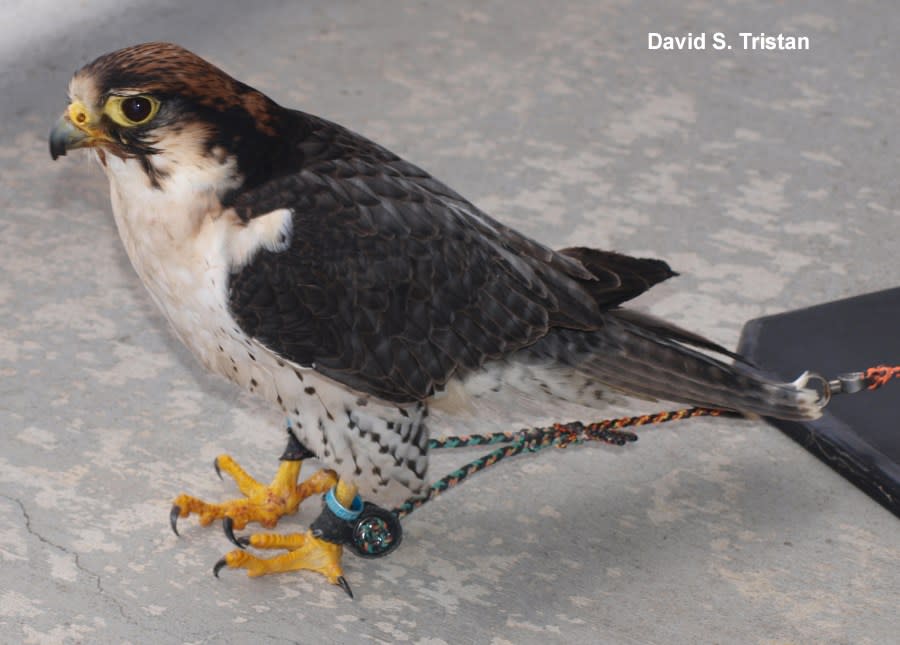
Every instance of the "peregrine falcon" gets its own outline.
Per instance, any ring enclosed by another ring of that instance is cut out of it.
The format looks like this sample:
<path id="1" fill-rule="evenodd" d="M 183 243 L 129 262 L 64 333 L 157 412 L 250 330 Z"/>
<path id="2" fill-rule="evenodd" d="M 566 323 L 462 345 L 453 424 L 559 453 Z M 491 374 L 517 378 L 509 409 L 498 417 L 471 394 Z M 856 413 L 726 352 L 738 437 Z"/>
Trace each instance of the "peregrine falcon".
<path id="1" fill-rule="evenodd" d="M 224 557 L 223 565 L 246 569 L 250 575 L 301 569 L 316 570 L 349 592 L 340 564 L 347 524 L 359 515 L 363 497 L 421 492 L 427 477 L 430 408 L 461 409 L 513 389 L 551 409 L 560 400 L 598 407 L 597 390 L 603 387 L 643 397 L 791 419 L 816 418 L 822 403 L 803 378 L 793 383 L 773 383 L 738 359 L 732 366 L 710 354 L 738 358 L 708 339 L 621 305 L 674 274 L 665 262 L 583 247 L 554 250 L 497 221 L 425 171 L 370 140 L 323 118 L 283 107 L 189 51 L 172 44 L 146 43 L 106 54 L 76 72 L 69 86 L 70 104 L 49 135 L 53 159 L 75 148 L 89 148 L 108 178 L 115 222 L 132 265 L 180 339 L 207 368 L 266 399 L 289 419 L 289 447 L 272 485 L 261 485 L 225 455 L 216 466 L 232 475 L 247 498 L 212 505 L 183 494 L 175 502 L 172 521 L 196 512 L 204 525 L 220 517 L 239 529 L 252 520 L 269 527 L 309 495 L 325 493 L 326 504 L 309 532 L 295 535 L 253 535 L 250 545 L 287 551 L 267 560 L 237 549 Z M 313 454 L 330 468 L 298 484 L 301 460 Z"/>

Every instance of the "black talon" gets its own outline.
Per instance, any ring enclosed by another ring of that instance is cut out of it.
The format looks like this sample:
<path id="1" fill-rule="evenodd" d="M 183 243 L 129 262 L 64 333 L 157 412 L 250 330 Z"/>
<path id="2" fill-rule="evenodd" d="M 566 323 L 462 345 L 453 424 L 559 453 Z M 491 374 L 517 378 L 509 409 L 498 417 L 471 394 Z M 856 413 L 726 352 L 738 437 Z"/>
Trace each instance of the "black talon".
<path id="1" fill-rule="evenodd" d="M 245 549 L 249 541 L 244 538 L 238 539 L 234 533 L 234 527 L 232 518 L 226 516 L 223 520 L 223 526 L 224 532 L 229 541 L 240 548 Z"/>
<path id="2" fill-rule="evenodd" d="M 214 465 L 213 463 L 216 472 L 220 480 L 224 480 L 224 479 L 221 472 L 218 460 L 218 458 L 214 458 Z"/>
<path id="3" fill-rule="evenodd" d="M 342 576 L 337 578 L 337 585 L 341 587 L 348 595 L 352 600 L 354 597 L 353 593 L 346 579 Z"/>
<path id="4" fill-rule="evenodd" d="M 225 556 L 215 563 L 213 570 L 214 575 L 218 580 L 220 570 L 227 565 L 227 561 Z"/>
<path id="5" fill-rule="evenodd" d="M 177 529 L 177 521 L 180 516 L 181 508 L 177 505 L 173 505 L 169 517 L 170 521 L 170 525 L 175 535 L 181 537 Z"/>

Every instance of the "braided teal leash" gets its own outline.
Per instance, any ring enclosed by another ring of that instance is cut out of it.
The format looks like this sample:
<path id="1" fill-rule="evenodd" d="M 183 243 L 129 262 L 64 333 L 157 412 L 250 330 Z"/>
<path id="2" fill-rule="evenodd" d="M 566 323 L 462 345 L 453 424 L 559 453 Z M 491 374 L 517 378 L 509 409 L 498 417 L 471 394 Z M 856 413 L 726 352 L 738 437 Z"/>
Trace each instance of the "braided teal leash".
<path id="1" fill-rule="evenodd" d="M 620 446 L 636 441 L 638 435 L 621 430 L 627 427 L 635 427 L 703 416 L 742 416 L 736 413 L 715 409 L 694 407 L 655 414 L 604 420 L 586 425 L 579 422 L 556 424 L 543 428 L 524 429 L 519 431 L 457 436 L 431 440 L 428 445 L 430 449 L 471 447 L 485 445 L 506 444 L 450 473 L 432 484 L 423 496 L 409 498 L 401 505 L 391 511 L 399 518 L 403 518 L 441 494 L 461 483 L 470 476 L 487 468 L 506 458 L 526 452 L 536 452 L 550 446 L 561 448 L 590 441 L 595 441 Z"/>

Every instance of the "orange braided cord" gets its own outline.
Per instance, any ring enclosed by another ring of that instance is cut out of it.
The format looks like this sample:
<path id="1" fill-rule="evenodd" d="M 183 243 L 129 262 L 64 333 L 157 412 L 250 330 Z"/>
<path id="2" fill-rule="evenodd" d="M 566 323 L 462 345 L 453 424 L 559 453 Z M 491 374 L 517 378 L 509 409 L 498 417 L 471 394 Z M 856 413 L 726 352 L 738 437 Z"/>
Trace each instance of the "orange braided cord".
<path id="1" fill-rule="evenodd" d="M 709 408 L 694 407 L 632 417 L 625 417 L 605 420 L 586 425 L 587 432 L 610 429 L 619 429 L 634 426 L 641 426 L 703 416 L 726 416 L 736 414 L 729 411 Z"/>
<path id="2" fill-rule="evenodd" d="M 888 383 L 891 379 L 896 378 L 900 379 L 900 366 L 890 366 L 881 365 L 868 368 L 864 373 L 869 390 L 874 390 Z"/>

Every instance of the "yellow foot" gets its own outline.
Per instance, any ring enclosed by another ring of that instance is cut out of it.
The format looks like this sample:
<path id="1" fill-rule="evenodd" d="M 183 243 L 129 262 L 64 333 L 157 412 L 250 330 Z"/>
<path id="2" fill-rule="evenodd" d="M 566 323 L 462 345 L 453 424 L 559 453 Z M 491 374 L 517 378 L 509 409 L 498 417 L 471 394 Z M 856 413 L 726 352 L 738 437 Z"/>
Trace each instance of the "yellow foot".
<path id="1" fill-rule="evenodd" d="M 245 498 L 212 504 L 185 494 L 178 495 L 169 514 L 172 530 L 178 535 L 177 520 L 193 514 L 198 514 L 201 525 L 206 526 L 218 519 L 224 519 L 226 533 L 234 542 L 233 529 L 242 529 L 250 522 L 255 521 L 267 528 L 272 528 L 283 515 L 294 513 L 304 499 L 312 495 L 322 494 L 334 486 L 337 481 L 337 475 L 331 470 L 319 470 L 303 483 L 298 483 L 302 461 L 282 461 L 272 482 L 268 485 L 261 484 L 248 474 L 230 456 L 222 455 L 215 460 L 214 464 L 219 477 L 223 471 L 232 477 Z"/>
<path id="2" fill-rule="evenodd" d="M 223 567 L 246 569 L 248 576 L 255 577 L 273 573 L 301 570 L 315 571 L 325 576 L 329 582 L 339 586 L 352 598 L 353 594 L 343 574 L 341 564 L 342 546 L 314 537 L 311 531 L 300 534 L 256 534 L 240 538 L 239 544 L 252 546 L 259 549 L 286 549 L 286 553 L 267 559 L 257 557 L 243 550 L 232 550 L 216 563 L 213 571 L 217 578 Z"/>

